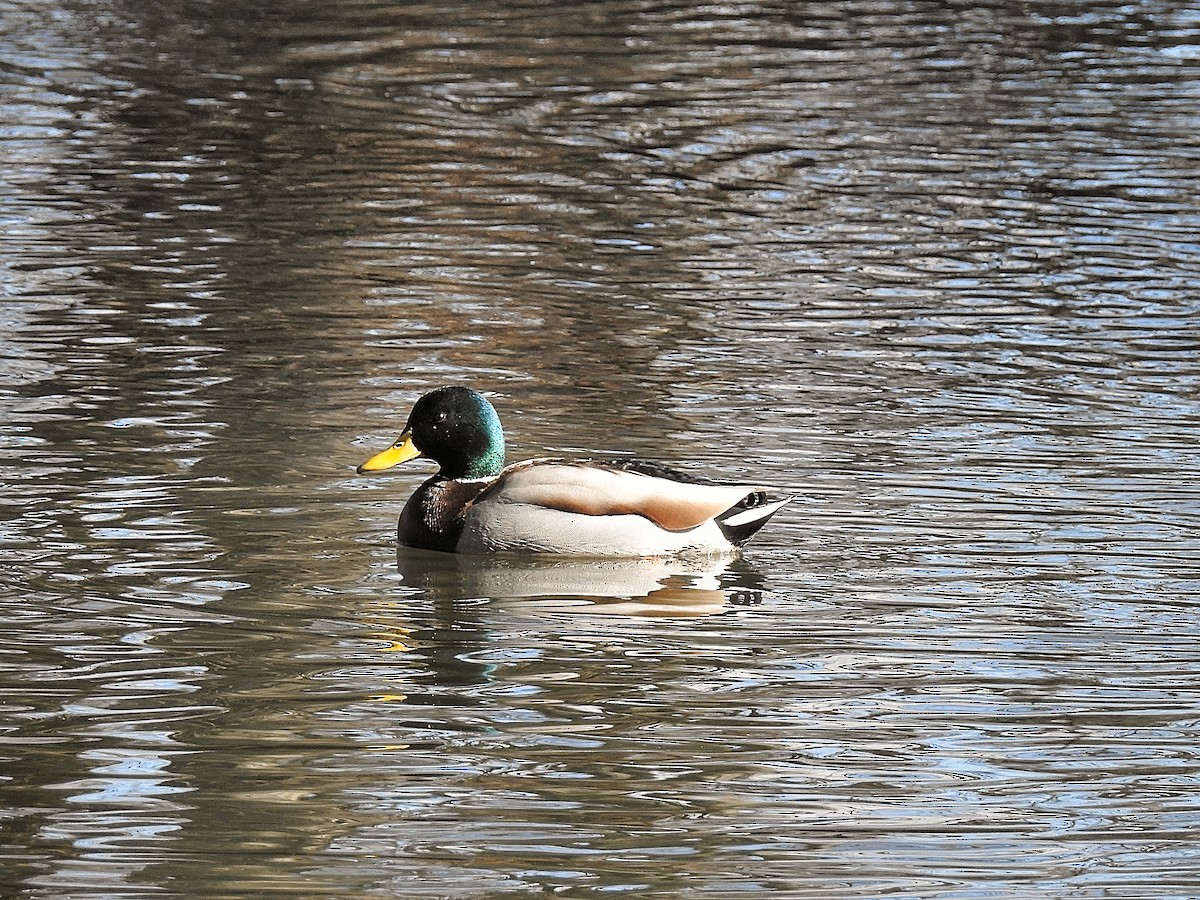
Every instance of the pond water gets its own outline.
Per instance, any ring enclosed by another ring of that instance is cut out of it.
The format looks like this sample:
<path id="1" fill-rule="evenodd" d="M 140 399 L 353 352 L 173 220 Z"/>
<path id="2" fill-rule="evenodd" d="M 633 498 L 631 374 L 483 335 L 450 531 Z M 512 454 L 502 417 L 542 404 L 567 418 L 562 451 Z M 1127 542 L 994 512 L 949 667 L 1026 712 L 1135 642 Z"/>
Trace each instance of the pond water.
<path id="1" fill-rule="evenodd" d="M 806 3 L 651 0 L 484 3 L 12 0 L 0 10 L 0 894 L 13 897 L 366 896 L 1196 897 L 1200 890 L 1200 219 L 1200 15 L 1173 2 Z M 640 455 L 718 478 L 761 480 L 797 497 L 734 563 L 398 561 L 394 520 L 428 466 L 359 478 L 353 467 L 396 436 L 417 396 L 445 382 L 487 391 L 504 419 L 512 459 L 554 453 Z"/>

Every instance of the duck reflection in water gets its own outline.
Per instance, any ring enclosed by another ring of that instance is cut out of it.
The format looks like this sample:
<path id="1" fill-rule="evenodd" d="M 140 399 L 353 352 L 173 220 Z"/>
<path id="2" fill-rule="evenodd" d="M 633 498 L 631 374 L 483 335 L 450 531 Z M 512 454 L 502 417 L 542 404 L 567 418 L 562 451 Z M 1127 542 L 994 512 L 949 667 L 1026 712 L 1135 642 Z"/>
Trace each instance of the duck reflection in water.
<path id="1" fill-rule="evenodd" d="M 589 559 L 529 554 L 452 554 L 400 547 L 396 558 L 402 581 L 435 602 L 481 599 L 529 605 L 531 611 L 571 611 L 579 613 L 653 617 L 696 617 L 717 614 L 731 606 L 760 603 L 765 588 L 762 577 L 742 559 L 686 558 Z"/>

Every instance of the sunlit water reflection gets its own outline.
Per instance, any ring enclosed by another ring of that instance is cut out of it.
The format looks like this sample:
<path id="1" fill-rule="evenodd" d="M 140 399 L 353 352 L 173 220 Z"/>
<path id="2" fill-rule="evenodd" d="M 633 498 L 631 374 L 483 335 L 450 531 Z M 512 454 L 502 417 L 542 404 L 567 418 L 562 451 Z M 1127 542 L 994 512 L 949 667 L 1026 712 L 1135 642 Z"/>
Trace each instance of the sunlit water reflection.
<path id="1" fill-rule="evenodd" d="M 1170 3 L 931 5 L 599 2 L 580 5 L 123 4 L 14 2 L 0 10 L 0 508 L 0 892 L 7 896 L 591 896 L 1052 896 L 1195 897 L 1200 890 L 1197 782 L 1200 409 L 1196 15 Z M 725 564 L 476 561 L 396 555 L 395 516 L 427 469 L 361 480 L 351 467 L 401 426 L 415 397 L 445 381 L 487 390 L 502 414 L 513 458 L 562 453 L 640 454 L 709 475 L 764 480 L 798 497 L 735 563 Z"/>

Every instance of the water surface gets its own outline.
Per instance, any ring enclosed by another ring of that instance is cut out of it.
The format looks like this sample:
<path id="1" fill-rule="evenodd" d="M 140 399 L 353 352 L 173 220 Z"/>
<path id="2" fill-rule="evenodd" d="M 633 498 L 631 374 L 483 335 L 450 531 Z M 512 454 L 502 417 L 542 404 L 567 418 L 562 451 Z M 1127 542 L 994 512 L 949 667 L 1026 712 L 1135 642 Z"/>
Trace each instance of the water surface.
<path id="1" fill-rule="evenodd" d="M 580 4 L 182 3 L 9 2 L 0 13 L 0 808 L 0 893 L 13 896 L 647 896 L 1194 897 L 1200 889 L 1198 759 L 1200 554 L 1200 243 L 1196 193 L 1200 19 L 1175 3 L 681 3 L 619 0 Z M 393 530 L 402 501 L 428 470 L 359 479 L 352 467 L 395 436 L 418 395 L 445 382 L 486 390 L 504 418 L 512 459 L 549 453 L 639 454 L 711 476 L 763 480 L 798 497 L 734 564 L 520 565 L 398 561 Z"/>

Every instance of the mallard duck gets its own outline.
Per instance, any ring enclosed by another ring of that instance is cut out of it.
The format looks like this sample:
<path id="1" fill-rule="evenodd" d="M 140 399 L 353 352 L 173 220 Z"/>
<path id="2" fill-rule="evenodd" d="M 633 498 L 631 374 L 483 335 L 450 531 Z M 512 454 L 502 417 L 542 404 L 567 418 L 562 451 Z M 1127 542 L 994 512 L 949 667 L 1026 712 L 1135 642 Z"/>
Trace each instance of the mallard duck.
<path id="1" fill-rule="evenodd" d="M 729 553 L 747 542 L 790 498 L 769 501 L 765 487 L 718 484 L 694 478 L 655 463 L 624 459 L 600 462 L 541 458 L 504 466 L 505 445 L 501 424 L 495 409 L 480 392 L 453 385 L 428 392 L 415 404 L 401 435 L 391 446 L 358 466 L 359 474 L 384 470 L 422 456 L 439 464 L 439 471 L 418 488 L 404 506 L 398 525 L 399 544 L 412 548 L 463 553 L 529 552 L 598 557 L 637 557 Z"/>

